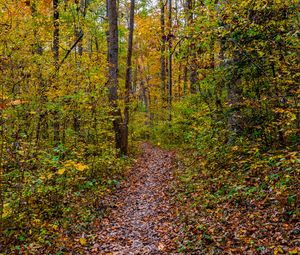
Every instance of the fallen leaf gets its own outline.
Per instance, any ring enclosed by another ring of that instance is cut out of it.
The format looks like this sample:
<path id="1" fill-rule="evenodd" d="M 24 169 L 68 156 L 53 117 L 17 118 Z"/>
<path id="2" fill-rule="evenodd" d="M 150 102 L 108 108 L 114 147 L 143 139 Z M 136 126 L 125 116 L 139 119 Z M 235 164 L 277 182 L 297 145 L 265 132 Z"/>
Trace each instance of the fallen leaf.
<path id="1" fill-rule="evenodd" d="M 83 237 L 79 239 L 79 241 L 82 246 L 84 246 L 88 243 L 87 242 L 86 238 Z"/>
<path id="2" fill-rule="evenodd" d="M 57 174 L 61 175 L 64 174 L 64 173 L 66 169 L 64 168 L 60 168 L 57 172 Z"/>
<path id="3" fill-rule="evenodd" d="M 165 249 L 165 245 L 163 243 L 159 243 L 158 248 L 161 252 L 162 251 Z"/>

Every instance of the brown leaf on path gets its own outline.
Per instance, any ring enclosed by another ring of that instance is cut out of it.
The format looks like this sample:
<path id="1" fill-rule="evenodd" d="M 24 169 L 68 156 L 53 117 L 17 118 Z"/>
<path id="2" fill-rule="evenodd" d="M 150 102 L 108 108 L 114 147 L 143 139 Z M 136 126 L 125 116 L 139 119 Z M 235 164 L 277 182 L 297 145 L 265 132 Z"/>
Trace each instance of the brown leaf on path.
<path id="1" fill-rule="evenodd" d="M 159 243 L 158 248 L 161 252 L 162 251 L 165 249 L 165 245 L 163 243 Z"/>

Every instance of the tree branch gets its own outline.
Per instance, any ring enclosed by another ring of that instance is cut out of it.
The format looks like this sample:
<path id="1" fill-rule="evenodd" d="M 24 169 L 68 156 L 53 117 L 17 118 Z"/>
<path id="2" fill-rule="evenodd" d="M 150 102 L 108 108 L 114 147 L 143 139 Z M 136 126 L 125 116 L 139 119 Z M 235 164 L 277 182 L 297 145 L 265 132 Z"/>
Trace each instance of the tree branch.
<path id="1" fill-rule="evenodd" d="M 72 51 L 80 41 L 83 37 L 84 35 L 84 34 L 82 31 L 79 36 L 72 46 L 71 47 L 67 52 L 63 59 L 61 61 L 59 65 L 58 66 L 58 70 L 59 70 L 61 66 L 62 66 L 64 62 Z"/>

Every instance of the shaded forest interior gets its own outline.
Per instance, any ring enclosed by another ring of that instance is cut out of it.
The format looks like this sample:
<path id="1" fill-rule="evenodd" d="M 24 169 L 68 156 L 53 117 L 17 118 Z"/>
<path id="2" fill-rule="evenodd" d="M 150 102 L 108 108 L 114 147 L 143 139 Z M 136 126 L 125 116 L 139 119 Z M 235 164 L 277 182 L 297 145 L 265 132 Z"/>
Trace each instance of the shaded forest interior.
<path id="1" fill-rule="evenodd" d="M 117 189 L 138 154 L 140 141 L 147 141 L 165 149 L 176 151 L 175 173 L 176 177 L 176 198 L 181 226 L 181 238 L 178 242 L 178 252 L 185 254 L 300 254 L 299 200 L 300 194 L 299 176 L 300 172 L 299 141 L 300 137 L 299 4 L 297 0 L 268 0 L 264 1 L 244 0 L 207 0 L 203 1 L 187 0 L 0 0 L 0 254 L 68 254 L 62 244 L 90 228 L 93 223 L 105 215 L 104 201 Z M 87 247 L 89 240 L 83 237 L 76 245 Z"/>

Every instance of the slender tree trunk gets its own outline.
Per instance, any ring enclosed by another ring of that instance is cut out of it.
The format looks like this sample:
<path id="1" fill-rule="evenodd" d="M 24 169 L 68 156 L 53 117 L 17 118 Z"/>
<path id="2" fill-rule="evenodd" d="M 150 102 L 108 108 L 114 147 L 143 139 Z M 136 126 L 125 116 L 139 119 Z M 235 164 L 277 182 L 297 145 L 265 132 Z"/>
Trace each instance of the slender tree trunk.
<path id="1" fill-rule="evenodd" d="M 85 19 L 86 14 L 86 10 L 87 4 L 86 0 L 75 0 L 75 2 L 77 6 L 77 16 L 78 24 L 76 25 L 75 34 L 76 40 L 80 40 L 79 41 L 76 48 L 79 56 L 79 60 L 77 64 L 79 74 L 81 71 L 81 67 L 80 69 L 83 52 L 83 39 L 82 35 L 83 33 L 82 26 L 82 22 L 81 18 Z M 80 124 L 81 126 L 80 119 L 80 113 L 77 109 L 77 102 L 76 104 L 73 119 L 73 127 L 76 133 L 80 135 Z M 79 89 L 79 87 L 80 81 L 77 85 L 77 89 Z"/>
<path id="2" fill-rule="evenodd" d="M 54 27 L 53 34 L 53 49 L 54 66 L 57 73 L 59 70 L 59 35 L 60 31 L 59 22 L 59 0 L 53 0 L 53 23 Z M 54 110 L 53 115 L 53 124 L 54 138 L 54 142 L 57 144 L 59 142 L 60 136 L 60 125 L 58 113 L 58 110 Z"/>
<path id="3" fill-rule="evenodd" d="M 5 143 L 6 139 L 5 134 L 5 130 L 7 130 L 6 126 L 6 122 L 3 115 L 3 111 L 0 110 L 0 157 L 0 232 L 3 233 L 4 227 L 4 222 L 2 218 L 3 214 L 4 204 L 4 193 L 5 189 L 4 175 L 5 171 L 3 166 L 5 149 Z M 1 94 L 4 95 L 4 86 L 3 82 L 0 86 L 1 86 Z M 3 96 L 1 96 L 0 98 L 2 102 L 3 100 Z"/>
<path id="4" fill-rule="evenodd" d="M 175 96 L 179 99 L 181 98 L 181 94 L 182 88 L 181 83 L 182 85 L 182 71 L 183 67 L 182 63 L 179 63 L 178 78 L 177 91 L 177 95 Z"/>
<path id="5" fill-rule="evenodd" d="M 229 140 L 230 143 L 234 137 L 234 135 L 239 134 L 241 130 L 241 113 L 239 104 L 241 101 L 242 95 L 242 91 L 240 87 L 241 82 L 241 78 L 236 65 L 233 70 L 232 77 L 232 78 L 228 87 L 228 93 L 227 98 L 229 102 L 231 109 L 228 119 L 229 130 L 232 132 L 233 136 Z M 233 63 L 237 63 L 241 57 L 241 56 L 238 51 L 234 51 L 233 54 Z"/>
<path id="6" fill-rule="evenodd" d="M 53 23 L 54 27 L 53 34 L 53 51 L 54 65 L 57 71 L 58 71 L 59 65 L 58 63 L 59 59 L 59 21 L 59 0 L 53 0 Z"/>
<path id="7" fill-rule="evenodd" d="M 147 95 L 147 90 L 146 86 L 145 81 L 143 78 L 140 82 L 141 91 L 141 95 L 143 103 L 144 103 L 145 109 L 147 116 L 149 113 L 149 103 Z"/>
<path id="8" fill-rule="evenodd" d="M 49 138 L 48 137 L 48 130 L 47 115 L 47 111 L 42 108 L 47 100 L 47 99 L 45 95 L 46 86 L 44 81 L 43 79 L 41 67 L 42 66 L 38 65 L 38 73 L 39 87 L 38 87 L 40 99 L 38 112 L 39 118 L 37 122 L 36 131 L 36 141 L 37 145 L 39 145 L 40 138 L 41 136 L 45 139 Z M 42 55 L 43 53 L 43 49 L 40 43 L 40 41 L 38 37 L 37 29 L 35 28 L 34 27 L 33 34 L 36 42 L 33 46 L 32 52 L 35 54 Z M 33 20 L 35 20 L 37 16 L 36 0 L 31 3 L 31 13 Z"/>
<path id="9" fill-rule="evenodd" d="M 131 91 L 132 95 L 135 95 L 137 89 L 138 73 L 138 60 L 136 57 L 135 61 L 133 77 Z"/>
<path id="10" fill-rule="evenodd" d="M 81 36 L 83 32 L 82 30 L 81 17 L 84 19 L 86 15 L 87 2 L 85 0 L 81 0 L 78 3 L 79 0 L 77 0 L 77 6 L 78 20 L 78 24 L 76 32 L 76 36 L 77 38 L 81 38 L 78 44 L 77 48 L 79 56 L 81 57 L 83 53 L 83 37 Z"/>
<path id="11" fill-rule="evenodd" d="M 113 124 L 115 135 L 115 143 L 116 147 L 119 151 L 120 155 L 123 155 L 121 150 L 122 146 L 122 119 L 121 112 L 118 106 L 117 99 L 118 101 L 118 19 L 117 4 L 116 0 L 107 0 L 107 13 L 109 25 L 108 42 L 108 54 L 109 76 L 108 81 L 109 99 L 112 109 L 113 120 Z"/>
<path id="12" fill-rule="evenodd" d="M 169 29 L 168 43 L 169 41 L 168 48 L 169 46 L 168 53 L 168 102 L 170 114 L 169 117 L 170 121 L 171 119 L 172 98 L 172 88 L 173 84 L 172 75 L 173 70 L 172 69 L 172 36 L 173 38 L 172 29 L 172 0 L 169 0 L 169 11 L 168 15 Z"/>
<path id="13" fill-rule="evenodd" d="M 193 94 L 197 92 L 198 74 L 197 70 L 198 68 L 196 59 L 197 57 L 196 51 L 195 42 L 192 41 L 190 45 L 190 62 L 189 66 L 190 76 L 190 92 Z M 193 13 L 194 3 L 193 5 L 193 0 L 187 0 L 186 3 L 186 22 L 188 27 L 193 27 L 194 20 Z M 189 36 L 192 40 L 193 35 L 192 31 Z"/>
<path id="14" fill-rule="evenodd" d="M 187 64 L 185 64 L 183 70 L 183 93 L 185 97 L 187 91 L 188 77 L 188 71 Z"/>
<path id="15" fill-rule="evenodd" d="M 161 35 L 161 45 L 160 52 L 161 50 L 160 63 L 160 74 L 161 84 L 162 96 L 164 100 L 166 88 L 166 63 L 165 58 L 166 60 L 166 53 L 165 55 L 166 49 L 166 44 L 165 25 L 165 5 L 164 0 L 160 0 L 160 10 L 161 8 L 160 17 Z"/>
<path id="16" fill-rule="evenodd" d="M 135 0 L 131 0 L 130 11 L 129 31 L 128 40 L 127 63 L 126 73 L 125 84 L 125 97 L 124 104 L 125 102 L 124 116 L 124 120 L 122 130 L 122 142 L 121 153 L 125 155 L 128 153 L 128 135 L 129 113 L 129 109 L 130 93 L 130 89 L 132 81 L 132 60 L 133 44 L 134 22 Z"/>
<path id="17" fill-rule="evenodd" d="M 215 67 L 215 60 L 214 51 L 214 47 L 215 43 L 214 38 L 212 38 L 210 44 L 210 67 L 213 71 Z"/>
<path id="18" fill-rule="evenodd" d="M 146 125 L 150 124 L 150 111 L 149 106 L 150 102 L 148 86 L 149 86 L 148 81 L 147 75 L 147 71 L 145 65 L 141 66 L 142 65 L 138 65 L 137 73 L 142 74 L 144 75 L 140 75 L 139 81 L 140 80 L 139 84 L 140 88 L 140 92 L 139 96 L 145 108 L 146 116 L 147 114 L 147 119 L 145 122 Z M 141 62 L 144 63 L 146 62 L 143 55 L 141 57 Z"/>

